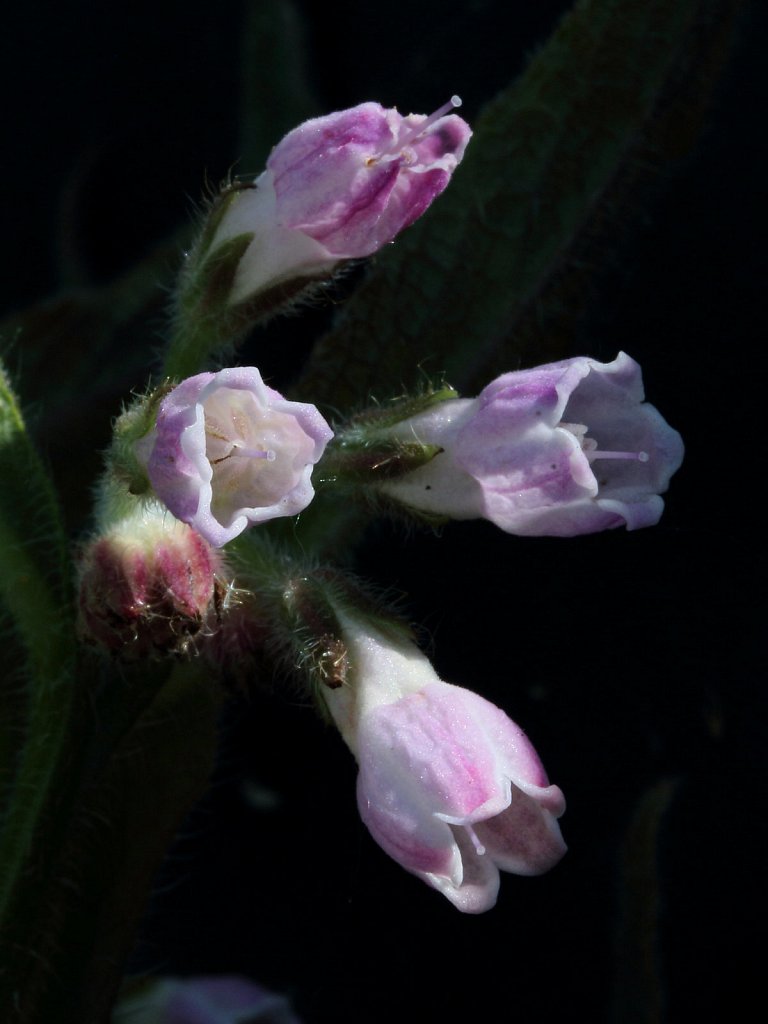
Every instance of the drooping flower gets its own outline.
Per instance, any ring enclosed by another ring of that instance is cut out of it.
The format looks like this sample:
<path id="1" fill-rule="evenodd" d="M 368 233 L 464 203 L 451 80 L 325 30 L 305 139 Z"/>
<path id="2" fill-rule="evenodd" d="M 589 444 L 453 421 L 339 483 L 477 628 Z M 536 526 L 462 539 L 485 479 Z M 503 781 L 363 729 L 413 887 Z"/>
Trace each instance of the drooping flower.
<path id="1" fill-rule="evenodd" d="M 174 518 L 158 505 L 140 505 L 131 515 L 116 523 L 105 533 L 85 545 L 79 558 L 79 632 L 84 639 L 117 654 L 130 658 L 185 653 L 206 628 L 215 624 L 217 587 L 224 587 L 222 557 L 190 527 Z"/>
<path id="2" fill-rule="evenodd" d="M 503 375 L 492 382 L 474 399 L 452 399 L 435 405 L 425 413 L 399 423 L 394 432 L 404 440 L 437 446 L 444 449 L 423 467 L 381 484 L 381 490 L 410 508 L 455 519 L 486 518 L 509 533 L 534 536 L 574 536 L 625 525 L 630 530 L 656 524 L 664 510 L 661 495 L 683 459 L 683 442 L 654 407 L 644 402 L 641 368 L 623 352 L 607 365 L 584 356 Z"/>
<path id="3" fill-rule="evenodd" d="M 447 113 L 461 103 L 456 97 L 430 116 L 413 114 L 404 117 L 373 102 L 307 121 L 288 133 L 269 155 L 266 169 L 251 186 L 240 187 L 226 197 L 226 207 L 207 251 L 213 252 L 230 240 L 252 233 L 253 238 L 239 261 L 229 301 L 235 305 L 256 294 L 295 279 L 327 276 L 339 261 L 373 254 L 419 217 L 445 188 L 463 154 L 472 132 L 459 116 Z"/>
<path id="4" fill-rule="evenodd" d="M 250 525 L 301 512 L 315 496 L 310 476 L 333 432 L 315 406 L 288 400 L 264 383 L 256 367 L 241 367 L 196 375 L 182 382 L 161 401 L 154 430 L 136 446 L 139 459 L 146 465 L 148 477 L 157 496 L 177 518 L 195 528 L 212 546 L 221 547 Z"/>
<path id="5" fill-rule="evenodd" d="M 212 975 L 185 978 L 163 977 L 134 985 L 123 995 L 113 1013 L 112 1024 L 300 1024 L 285 997 L 271 992 L 243 977 L 235 975 Z"/>
<path id="6" fill-rule="evenodd" d="M 490 909 L 496 901 L 500 870 L 533 876 L 552 868 L 566 851 L 556 820 L 566 808 L 561 789 L 550 784 L 536 752 L 522 731 L 503 711 L 475 693 L 441 681 L 428 661 L 408 638 L 386 636 L 369 625 L 340 614 L 349 665 L 346 684 L 322 689 L 328 708 L 359 763 L 358 802 L 361 817 L 380 846 L 400 864 L 446 896 L 461 911 L 477 913 Z"/>

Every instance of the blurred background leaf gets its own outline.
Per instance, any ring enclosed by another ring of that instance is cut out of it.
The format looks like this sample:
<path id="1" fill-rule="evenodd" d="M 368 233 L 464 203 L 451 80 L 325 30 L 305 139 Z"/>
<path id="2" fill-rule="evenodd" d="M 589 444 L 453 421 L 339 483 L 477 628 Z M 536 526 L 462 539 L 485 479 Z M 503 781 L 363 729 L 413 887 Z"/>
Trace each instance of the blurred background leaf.
<path id="1" fill-rule="evenodd" d="M 383 400 L 417 386 L 421 374 L 444 375 L 459 390 L 477 389 L 495 373 L 571 355 L 576 324 L 590 296 L 589 277 L 600 268 L 601 252 L 594 239 L 618 228 L 643 200 L 638 187 L 691 144 L 729 48 L 735 17 L 742 4 L 733 0 L 580 0 L 518 78 L 472 122 L 475 134 L 448 190 L 423 218 L 377 259 L 362 284 L 314 350 L 300 382 L 301 393 L 343 409 L 357 406 L 369 394 Z"/>

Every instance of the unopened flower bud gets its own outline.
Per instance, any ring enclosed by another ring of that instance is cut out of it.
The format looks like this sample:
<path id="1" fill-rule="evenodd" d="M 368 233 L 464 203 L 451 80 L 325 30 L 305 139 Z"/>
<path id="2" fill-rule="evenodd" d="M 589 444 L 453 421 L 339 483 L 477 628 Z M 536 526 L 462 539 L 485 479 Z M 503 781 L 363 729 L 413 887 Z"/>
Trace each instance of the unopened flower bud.
<path id="1" fill-rule="evenodd" d="M 215 625 L 218 588 L 223 587 L 221 558 L 199 534 L 158 507 L 144 507 L 89 543 L 82 551 L 79 567 L 79 630 L 84 639 L 127 657 L 156 656 L 187 653 L 200 633 Z"/>
<path id="2" fill-rule="evenodd" d="M 300 512 L 313 500 L 312 472 L 333 432 L 315 406 L 288 400 L 264 383 L 256 367 L 240 367 L 196 375 L 182 382 L 161 400 L 155 428 L 135 446 L 139 459 L 144 463 L 155 494 L 178 519 L 194 527 L 212 546 L 220 547 L 239 535 L 248 525 Z"/>

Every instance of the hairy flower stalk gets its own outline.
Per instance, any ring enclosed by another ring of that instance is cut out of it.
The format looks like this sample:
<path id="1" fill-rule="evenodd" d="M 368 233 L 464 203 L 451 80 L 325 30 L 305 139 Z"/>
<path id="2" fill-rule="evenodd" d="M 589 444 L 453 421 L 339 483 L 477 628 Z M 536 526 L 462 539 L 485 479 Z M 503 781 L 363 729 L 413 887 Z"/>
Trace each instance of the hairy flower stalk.
<path id="1" fill-rule="evenodd" d="M 312 680 L 318 696 L 359 763 L 357 792 L 360 815 L 377 843 L 402 866 L 445 895 L 460 910 L 477 914 L 494 906 L 499 886 L 499 870 L 529 876 L 549 870 L 566 852 L 557 821 L 566 806 L 560 789 L 551 785 L 531 743 L 504 712 L 475 693 L 441 681 L 404 626 L 386 618 L 352 582 L 328 572 L 298 575 L 283 590 L 287 611 L 284 641 Z"/>
<path id="2" fill-rule="evenodd" d="M 485 518 L 511 534 L 538 536 L 572 536 L 622 526 L 633 529 L 657 524 L 664 506 L 661 496 L 684 457 L 681 439 L 652 405 L 645 403 L 640 365 L 622 352 L 612 363 L 602 364 L 586 356 L 503 375 L 487 386 L 476 399 L 450 399 L 399 423 L 391 433 L 404 443 L 436 446 L 440 451 L 426 465 L 380 483 L 380 491 L 409 509 L 437 516 L 456 519 Z"/>
<path id="3" fill-rule="evenodd" d="M 200 374 L 183 381 L 160 402 L 155 427 L 136 444 L 136 455 L 144 465 L 155 494 L 177 518 L 193 527 L 214 547 L 222 547 L 250 525 L 299 513 L 314 497 L 311 474 L 333 432 L 315 406 L 288 400 L 264 383 L 256 367 L 242 367 Z"/>

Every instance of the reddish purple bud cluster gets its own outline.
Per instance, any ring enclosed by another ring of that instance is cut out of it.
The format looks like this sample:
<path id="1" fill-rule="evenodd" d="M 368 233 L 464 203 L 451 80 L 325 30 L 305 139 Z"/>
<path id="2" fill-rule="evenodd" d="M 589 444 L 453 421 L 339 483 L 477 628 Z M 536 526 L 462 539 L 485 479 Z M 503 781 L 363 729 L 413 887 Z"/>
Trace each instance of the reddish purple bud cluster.
<path id="1" fill-rule="evenodd" d="M 195 531 L 164 513 L 147 512 L 136 520 L 126 521 L 92 542 L 83 550 L 80 561 L 79 624 L 81 636 L 108 650 L 129 657 L 161 656 L 171 653 L 186 653 L 202 630 L 215 624 L 217 575 L 221 570 L 221 558 Z"/>

